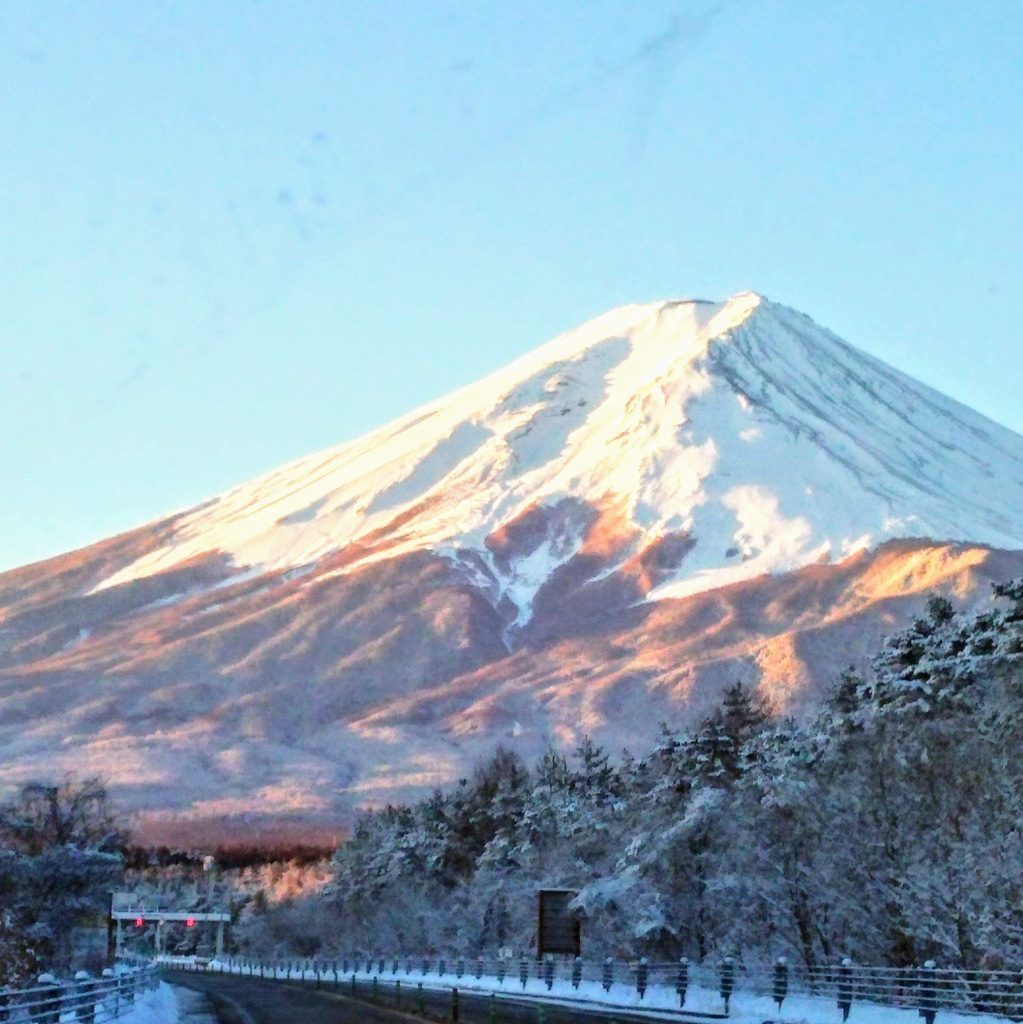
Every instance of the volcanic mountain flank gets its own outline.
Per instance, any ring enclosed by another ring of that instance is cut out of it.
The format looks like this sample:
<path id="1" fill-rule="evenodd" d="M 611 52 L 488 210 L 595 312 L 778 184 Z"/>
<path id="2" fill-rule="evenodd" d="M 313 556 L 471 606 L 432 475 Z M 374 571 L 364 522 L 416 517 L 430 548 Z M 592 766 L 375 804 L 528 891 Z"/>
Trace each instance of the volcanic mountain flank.
<path id="1" fill-rule="evenodd" d="M 933 589 L 970 603 L 986 601 L 990 582 L 1023 572 L 1023 438 L 847 345 L 800 314 L 747 292 L 724 302 L 665 302 L 614 309 L 475 384 L 352 442 L 283 467 L 186 511 L 83 550 L 0 575 L 0 785 L 67 769 L 100 773 L 153 830 L 207 818 L 250 829 L 263 815 L 309 827 L 458 778 L 498 741 L 534 756 L 550 741 L 570 744 L 587 734 L 612 749 L 644 749 L 663 720 L 680 725 L 705 713 L 736 677 L 760 688 L 779 713 L 806 710 L 843 667 L 864 668 L 880 637 L 916 615 Z"/>

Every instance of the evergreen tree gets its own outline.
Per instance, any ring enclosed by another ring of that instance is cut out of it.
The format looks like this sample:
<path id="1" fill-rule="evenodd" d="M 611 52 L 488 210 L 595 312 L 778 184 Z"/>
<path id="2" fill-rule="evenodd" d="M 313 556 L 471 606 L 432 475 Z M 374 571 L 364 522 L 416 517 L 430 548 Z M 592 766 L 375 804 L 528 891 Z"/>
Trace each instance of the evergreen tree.
<path id="1" fill-rule="evenodd" d="M 101 783 L 96 779 L 77 780 L 70 776 L 58 784 L 35 782 L 24 786 L 14 799 L 0 806 L 0 907 L 3 913 L 6 973 L 32 949 L 32 956 L 45 966 L 64 967 L 70 955 L 73 926 L 83 919 L 102 913 L 123 869 L 121 850 L 129 833 L 114 810 Z"/>
<path id="2" fill-rule="evenodd" d="M 335 893 L 348 929 L 355 921 L 406 942 L 413 933 L 467 952 L 507 944 L 526 949 L 532 940 L 537 887 L 575 888 L 588 933 L 606 943 L 593 954 L 718 957 L 739 951 L 747 961 L 774 962 L 780 950 L 812 967 L 848 955 L 865 962 L 903 966 L 933 957 L 970 967 L 1009 966 L 1023 961 L 1023 937 L 1012 923 L 1023 900 L 1023 606 L 1023 580 L 997 587 L 993 606 L 973 615 L 958 613 L 945 598 L 931 597 L 925 615 L 887 641 L 865 677 L 844 673 L 814 720 L 772 723 L 763 705 L 740 683 L 727 688 L 720 707 L 692 733 L 667 729 L 649 754 L 617 763 L 587 737 L 570 758 L 550 747 L 529 774 L 514 756 L 500 750 L 451 793 L 368 816 L 337 856 Z"/>

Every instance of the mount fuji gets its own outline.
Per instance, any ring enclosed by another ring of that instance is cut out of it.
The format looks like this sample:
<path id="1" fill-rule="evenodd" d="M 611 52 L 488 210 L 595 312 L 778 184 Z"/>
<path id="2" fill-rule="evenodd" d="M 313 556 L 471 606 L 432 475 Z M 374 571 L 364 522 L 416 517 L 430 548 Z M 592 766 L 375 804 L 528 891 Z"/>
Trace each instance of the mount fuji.
<path id="1" fill-rule="evenodd" d="M 0 576 L 0 785 L 63 769 L 101 773 L 139 813 L 144 833 L 156 838 L 211 818 L 240 833 L 272 821 L 299 829 L 331 827 L 358 806 L 407 797 L 460 776 L 498 741 L 533 756 L 549 742 L 571 745 L 587 733 L 611 748 L 644 749 L 663 720 L 678 725 L 703 715 L 736 677 L 758 688 L 779 714 L 808 710 L 841 668 L 863 668 L 880 637 L 913 617 L 934 589 L 971 603 L 986 601 L 990 582 L 1023 572 L 1023 438 L 859 351 L 791 309 L 746 292 L 723 302 L 673 301 L 616 308 L 476 383 L 356 440 L 281 468 L 192 508 L 91 547 Z"/>

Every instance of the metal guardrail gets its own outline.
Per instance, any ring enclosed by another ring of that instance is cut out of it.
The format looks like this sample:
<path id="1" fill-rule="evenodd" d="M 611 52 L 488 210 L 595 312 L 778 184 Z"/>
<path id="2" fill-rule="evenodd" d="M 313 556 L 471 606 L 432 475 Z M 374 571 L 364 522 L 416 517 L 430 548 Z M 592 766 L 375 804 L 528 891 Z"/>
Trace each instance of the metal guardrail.
<path id="1" fill-rule="evenodd" d="M 970 970 L 935 966 L 895 968 L 845 964 L 823 965 L 810 969 L 800 965 L 770 965 L 746 966 L 739 962 L 698 964 L 685 961 L 586 961 L 572 958 L 512 959 L 469 957 L 352 955 L 348 957 L 262 960 L 232 956 L 206 964 L 182 963 L 184 968 L 250 975 L 279 980 L 298 979 L 337 986 L 345 983 L 354 975 L 363 979 L 379 978 L 380 982 L 427 982 L 468 985 L 486 979 L 508 993 L 550 991 L 557 981 L 576 989 L 585 982 L 598 984 L 611 1000 L 635 994 L 642 1000 L 648 987 L 677 993 L 679 1007 L 690 1008 L 698 992 L 702 1009 L 724 1016 L 731 998 L 740 992 L 775 999 L 799 995 L 828 999 L 855 1019 L 857 1004 L 883 1005 L 914 1011 L 926 1019 L 942 1011 L 1023 1020 L 1023 972 Z"/>
<path id="2" fill-rule="evenodd" d="M 136 1000 L 144 991 L 155 988 L 159 982 L 159 969 L 154 965 L 119 970 L 105 970 L 102 977 L 91 977 L 80 971 L 72 980 L 44 980 L 30 987 L 16 989 L 0 987 L 0 1024 L 58 1024 L 62 1015 L 72 1014 L 80 1024 L 99 1024 L 116 1019 L 132 1009 Z"/>
<path id="3" fill-rule="evenodd" d="M 966 1014 L 987 1014 L 1019 1020 L 1023 1018 L 1023 971 L 965 969 L 956 967 L 924 966 L 897 968 L 852 965 L 847 967 L 829 965 L 798 971 L 800 988 L 806 992 L 855 1002 L 862 1001 L 920 1010 L 924 1012 L 947 1009 Z M 759 980 L 762 989 L 770 986 L 761 973 Z"/>

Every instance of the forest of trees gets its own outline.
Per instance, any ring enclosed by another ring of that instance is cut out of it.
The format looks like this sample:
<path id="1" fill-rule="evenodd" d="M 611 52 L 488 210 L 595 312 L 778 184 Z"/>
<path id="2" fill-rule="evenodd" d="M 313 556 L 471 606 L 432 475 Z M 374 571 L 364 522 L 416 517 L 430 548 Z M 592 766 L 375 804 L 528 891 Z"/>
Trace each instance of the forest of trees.
<path id="1" fill-rule="evenodd" d="M 252 950 L 412 952 L 430 949 L 491 954 L 501 947 L 527 951 L 533 946 L 537 887 L 576 888 L 586 956 L 717 957 L 732 953 L 751 963 L 786 954 L 810 966 L 849 956 L 861 963 L 904 965 L 932 958 L 966 967 L 1019 968 L 1023 960 L 1023 589 L 1023 581 L 996 588 L 997 601 L 984 614 L 958 615 L 946 599 L 931 598 L 926 616 L 887 641 L 867 679 L 846 674 L 811 722 L 776 721 L 740 684 L 729 688 L 720 709 L 693 731 L 671 732 L 642 757 L 614 757 L 587 741 L 568 758 L 552 749 L 533 767 L 501 749 L 455 788 L 417 803 L 366 814 L 335 857 L 332 883 L 318 899 L 271 914 L 248 930 Z"/>
<path id="2" fill-rule="evenodd" d="M 70 777 L 58 784 L 32 783 L 24 786 L 15 798 L 0 806 L 0 986 L 26 984 L 44 968 L 62 968 L 70 962 L 76 924 L 104 922 L 110 893 L 121 877 L 127 832 L 99 779 L 78 780 Z"/>
<path id="3" fill-rule="evenodd" d="M 670 731 L 643 756 L 612 755 L 587 740 L 568 756 L 552 748 L 532 766 L 501 748 L 450 791 L 364 815 L 324 873 L 320 849 L 301 850 L 289 865 L 265 864 L 261 851 L 234 850 L 236 931 L 242 952 L 311 954 L 532 951 L 538 887 L 574 889 L 586 957 L 740 958 L 750 966 L 786 954 L 811 967 L 849 956 L 860 963 L 899 966 L 931 960 L 971 968 L 1019 970 L 1023 955 L 1023 580 L 996 588 L 996 601 L 983 614 L 959 614 L 945 598 L 931 598 L 926 615 L 885 644 L 866 679 L 846 673 L 811 721 L 779 721 L 741 684 L 727 689 L 720 708 L 693 730 Z M 0 808 L 0 984 L 18 984 L 40 968 L 68 960 L 72 924 L 103 916 L 108 891 L 121 883 L 127 857 L 135 875 L 190 872 L 196 855 L 135 850 L 99 781 L 69 779 L 58 785 L 32 784 Z"/>

